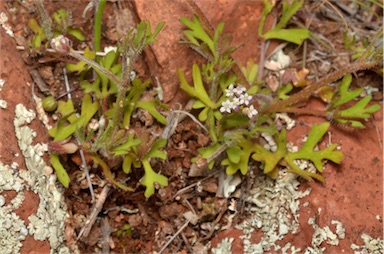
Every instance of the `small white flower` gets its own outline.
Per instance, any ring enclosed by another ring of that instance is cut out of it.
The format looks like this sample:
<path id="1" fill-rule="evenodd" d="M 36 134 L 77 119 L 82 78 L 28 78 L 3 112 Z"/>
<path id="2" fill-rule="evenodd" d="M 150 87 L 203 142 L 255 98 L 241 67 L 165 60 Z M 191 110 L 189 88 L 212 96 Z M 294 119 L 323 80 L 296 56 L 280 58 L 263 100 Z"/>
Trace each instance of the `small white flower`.
<path id="1" fill-rule="evenodd" d="M 249 105 L 251 100 L 252 100 L 253 97 L 247 94 L 247 97 L 245 101 L 245 105 L 249 106 L 247 105 Z"/>
<path id="2" fill-rule="evenodd" d="M 246 88 L 244 86 L 240 85 L 237 86 L 237 87 L 233 89 L 233 93 L 234 92 L 236 96 L 240 96 L 244 93 L 246 92 Z"/>
<path id="3" fill-rule="evenodd" d="M 247 107 L 243 108 L 242 112 L 243 114 L 249 116 L 247 117 L 251 119 L 252 117 L 257 115 L 258 113 L 258 112 L 254 107 L 252 104 L 250 107 Z"/>
<path id="4" fill-rule="evenodd" d="M 91 119 L 90 123 L 88 124 L 88 128 L 93 130 L 97 130 L 99 127 L 99 121 L 95 119 Z"/>
<path id="5" fill-rule="evenodd" d="M 223 112 L 231 113 L 231 111 L 233 107 L 233 101 L 232 103 L 229 99 L 227 100 L 222 103 L 222 107 L 220 107 L 220 112 L 225 113 Z"/>
<path id="6" fill-rule="evenodd" d="M 227 89 L 225 89 L 226 97 L 233 97 L 234 95 L 234 85 L 232 84 L 231 83 Z"/>
<path id="7" fill-rule="evenodd" d="M 234 97 L 236 98 L 233 98 L 232 104 L 232 108 L 234 109 L 241 105 L 240 100 L 238 97 Z"/>
<path id="8" fill-rule="evenodd" d="M 104 53 L 106 54 L 110 52 L 111 51 L 117 52 L 117 47 L 115 46 L 108 46 L 104 48 Z"/>
<path id="9" fill-rule="evenodd" d="M 247 107 L 250 103 L 251 98 L 252 100 L 252 96 L 248 95 L 250 94 L 245 93 L 241 95 L 240 94 L 239 100 L 240 98 L 240 102 L 238 103 L 246 105 Z"/>

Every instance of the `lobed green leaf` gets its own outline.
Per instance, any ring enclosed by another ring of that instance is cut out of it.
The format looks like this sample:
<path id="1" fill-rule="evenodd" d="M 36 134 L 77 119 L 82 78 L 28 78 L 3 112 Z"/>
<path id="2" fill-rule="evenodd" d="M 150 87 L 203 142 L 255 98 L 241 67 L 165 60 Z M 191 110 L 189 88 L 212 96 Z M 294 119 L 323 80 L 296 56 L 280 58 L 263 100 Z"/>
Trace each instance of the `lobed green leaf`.
<path id="1" fill-rule="evenodd" d="M 168 185 L 168 181 L 167 177 L 164 176 L 155 172 L 152 168 L 150 164 L 149 160 L 143 160 L 142 162 L 145 172 L 145 174 L 141 181 L 141 184 L 146 187 L 145 193 L 144 194 L 146 198 L 148 198 L 152 195 L 153 195 L 155 191 L 154 184 L 157 183 L 163 187 L 167 186 Z"/>
<path id="2" fill-rule="evenodd" d="M 304 159 L 312 161 L 318 171 L 321 172 L 323 171 L 323 167 L 322 160 L 328 160 L 332 161 L 335 163 L 340 163 L 344 156 L 341 152 L 336 150 L 337 144 L 333 144 L 324 149 L 316 151 L 315 148 L 316 144 L 321 140 L 323 136 L 327 131 L 330 125 L 327 121 L 319 125 L 314 124 L 309 134 L 306 142 L 298 152 L 292 153 L 288 153 L 285 157 L 285 161 L 292 167 L 294 160 L 300 159 Z"/>

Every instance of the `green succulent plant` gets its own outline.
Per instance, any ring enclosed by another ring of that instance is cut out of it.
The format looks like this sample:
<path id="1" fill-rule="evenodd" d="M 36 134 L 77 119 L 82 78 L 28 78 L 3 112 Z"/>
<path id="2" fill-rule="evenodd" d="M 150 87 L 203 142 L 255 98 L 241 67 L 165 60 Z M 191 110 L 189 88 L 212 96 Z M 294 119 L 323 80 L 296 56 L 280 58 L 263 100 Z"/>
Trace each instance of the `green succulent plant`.
<path id="1" fill-rule="evenodd" d="M 239 171 L 244 175 L 248 172 L 250 165 L 259 165 L 263 172 L 273 178 L 277 178 L 280 165 L 288 167 L 288 171 L 295 173 L 308 180 L 316 179 L 323 182 L 326 180 L 320 174 L 323 170 L 323 163 L 329 161 L 340 163 L 344 156 L 337 148 L 338 144 L 331 144 L 323 149 L 316 148 L 331 124 L 328 121 L 318 125 L 313 125 L 305 143 L 298 152 L 290 152 L 287 148 L 286 129 L 279 130 L 275 125 L 274 118 L 275 114 L 281 112 L 311 114 L 324 117 L 325 119 L 355 128 L 364 128 L 364 122 L 382 107 L 377 104 L 369 105 L 371 97 L 358 98 L 362 92 L 363 88 L 348 90 L 352 80 L 350 72 L 366 68 L 378 64 L 382 55 L 382 47 L 375 51 L 371 48 L 354 64 L 321 80 L 317 83 L 298 92 L 292 93 L 293 85 L 284 83 L 279 89 L 274 99 L 274 94 L 262 80 L 257 80 L 258 66 L 252 62 L 241 68 L 242 74 L 246 79 L 247 83 L 234 71 L 235 63 L 230 56 L 236 48 L 224 43 L 221 36 L 224 25 L 220 23 L 215 31 L 205 31 L 203 27 L 210 27 L 203 23 L 196 15 L 192 21 L 181 17 L 181 22 L 186 26 L 183 41 L 204 56 L 209 61 L 201 66 L 194 64 L 192 70 L 193 85 L 189 84 L 182 70 L 178 71 L 181 87 L 194 100 L 193 109 L 199 109 L 198 119 L 208 127 L 212 145 L 198 149 L 200 156 L 192 160 L 199 164 L 204 160 L 210 168 L 219 164 L 225 168 L 227 174 L 232 175 Z M 271 12 L 273 5 L 266 0 L 259 30 L 259 35 L 265 39 L 282 39 L 299 45 L 312 34 L 306 29 L 284 28 L 293 15 L 299 10 L 304 1 L 283 2 L 282 16 L 275 27 L 263 34 L 263 26 L 266 16 Z M 319 90 L 345 76 L 331 95 L 329 105 L 325 111 L 316 112 L 294 107 L 301 101 L 305 101 Z M 262 133 L 268 133 L 274 137 L 275 147 L 265 148 L 260 142 Z M 318 172 L 310 172 L 299 167 L 296 162 L 300 160 L 311 161 Z M 382 32 L 377 35 L 376 40 L 382 36 Z M 351 105 L 352 100 L 357 101 Z"/>
<path id="2" fill-rule="evenodd" d="M 142 83 L 141 79 L 132 77 L 132 65 L 146 46 L 157 41 L 156 37 L 165 23 L 159 23 L 153 33 L 149 22 L 140 22 L 135 29 L 130 30 L 116 50 L 112 50 L 102 57 L 96 57 L 96 52 L 86 48 L 83 56 L 72 49 L 69 39 L 62 35 L 51 37 L 51 46 L 57 53 L 67 55 L 80 61 L 75 64 L 67 63 L 66 66 L 69 71 L 80 75 L 84 96 L 82 100 L 80 110 L 76 109 L 71 99 L 58 102 L 57 112 L 60 116 L 55 127 L 48 131 L 53 140 L 50 144 L 51 150 L 51 163 L 56 171 L 59 181 L 67 188 L 70 183 L 70 179 L 61 160 L 61 154 L 75 153 L 77 149 L 81 149 L 91 157 L 94 163 L 99 165 L 105 177 L 118 187 L 128 191 L 133 191 L 134 189 L 116 179 L 109 163 L 113 158 L 122 158 L 120 167 L 126 174 L 130 173 L 132 168 L 143 168 L 142 185 L 146 187 L 145 196 L 150 197 L 155 191 L 154 185 L 166 186 L 168 182 L 167 178 L 155 172 L 150 163 L 153 159 L 166 159 L 166 154 L 163 150 L 167 143 L 166 139 L 158 139 L 147 144 L 138 133 L 130 132 L 132 114 L 139 109 L 146 110 L 161 124 L 167 124 L 166 118 L 158 111 L 169 107 L 154 99 L 149 101 L 141 101 L 142 95 L 150 84 L 149 80 Z M 68 25 L 64 20 L 69 12 L 60 11 L 54 14 L 54 19 L 60 26 L 57 32 L 71 31 Z M 100 40 L 101 23 L 96 21 L 95 28 L 96 40 Z M 96 74 L 94 81 L 89 81 L 86 75 L 92 68 Z M 102 11 L 98 13 L 97 20 L 101 20 Z M 98 6 L 103 8 L 103 4 Z M 100 45 L 99 41 L 96 45 Z"/>

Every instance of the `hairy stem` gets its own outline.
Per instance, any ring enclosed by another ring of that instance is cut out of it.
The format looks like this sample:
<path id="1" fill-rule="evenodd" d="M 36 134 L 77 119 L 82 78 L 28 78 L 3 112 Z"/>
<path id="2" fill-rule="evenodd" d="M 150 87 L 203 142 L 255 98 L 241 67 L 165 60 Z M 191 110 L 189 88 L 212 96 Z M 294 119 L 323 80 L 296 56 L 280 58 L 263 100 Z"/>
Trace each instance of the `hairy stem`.
<path id="1" fill-rule="evenodd" d="M 122 85 L 122 81 L 117 78 L 113 73 L 107 70 L 103 67 L 94 61 L 90 60 L 82 55 L 77 53 L 72 50 L 68 53 L 68 55 L 77 59 L 80 61 L 82 61 L 89 65 L 93 68 L 99 71 L 105 75 L 112 81 L 115 82 L 120 88 Z"/>
<path id="2" fill-rule="evenodd" d="M 288 108 L 284 108 L 281 110 L 279 110 L 279 113 L 291 113 L 303 115 L 310 115 L 314 116 L 327 117 L 327 112 L 319 110 L 315 110 L 302 108 L 286 107 Z"/>
<path id="3" fill-rule="evenodd" d="M 285 100 L 277 102 L 264 109 L 263 113 L 281 112 L 285 112 L 284 109 L 299 102 L 306 100 L 319 89 L 329 84 L 338 80 L 348 73 L 352 73 L 357 71 L 371 68 L 378 64 L 375 61 L 374 62 L 364 63 L 356 62 L 351 65 L 334 72 L 331 74 L 319 80 L 319 81 L 294 95 Z"/>
<path id="4" fill-rule="evenodd" d="M 48 14 L 43 4 L 42 0 L 37 0 L 36 3 L 37 7 L 41 20 L 42 28 L 46 37 L 48 41 L 52 39 L 53 38 L 52 27 L 52 23 L 51 19 Z"/>

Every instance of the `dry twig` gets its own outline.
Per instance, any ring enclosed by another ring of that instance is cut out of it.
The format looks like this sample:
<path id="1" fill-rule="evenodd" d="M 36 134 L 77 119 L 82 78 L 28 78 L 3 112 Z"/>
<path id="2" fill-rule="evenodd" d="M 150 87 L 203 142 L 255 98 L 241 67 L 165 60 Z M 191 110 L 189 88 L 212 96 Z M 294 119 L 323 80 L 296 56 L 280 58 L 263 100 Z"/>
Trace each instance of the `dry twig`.
<path id="1" fill-rule="evenodd" d="M 84 152 L 82 148 L 81 147 L 81 143 L 79 139 L 77 139 L 77 142 L 80 148 L 79 151 L 81 157 L 82 163 L 86 177 L 88 185 L 90 191 L 91 197 L 93 204 L 95 201 L 95 196 L 89 173 L 89 172 L 85 158 Z M 63 68 L 63 72 L 66 90 L 68 99 L 70 100 L 72 99 L 70 90 L 71 91 L 66 72 L 66 70 L 67 69 Z"/>
<path id="2" fill-rule="evenodd" d="M 105 185 L 96 202 L 93 206 L 91 213 L 88 220 L 86 221 L 84 226 L 81 230 L 77 238 L 77 240 L 84 236 L 84 238 L 88 237 L 91 229 L 96 220 L 97 216 L 100 212 L 108 196 L 110 190 L 110 186 L 108 184 L 106 185 Z"/>
<path id="3" fill-rule="evenodd" d="M 110 225 L 107 217 L 105 217 L 101 220 L 102 238 L 102 254 L 109 254 L 110 252 L 110 248 L 109 244 L 111 231 L 111 227 Z"/>
<path id="4" fill-rule="evenodd" d="M 182 226 L 169 240 L 161 249 L 158 253 L 159 254 L 163 253 L 164 251 L 175 238 L 187 227 L 190 221 L 188 219 Z"/>

